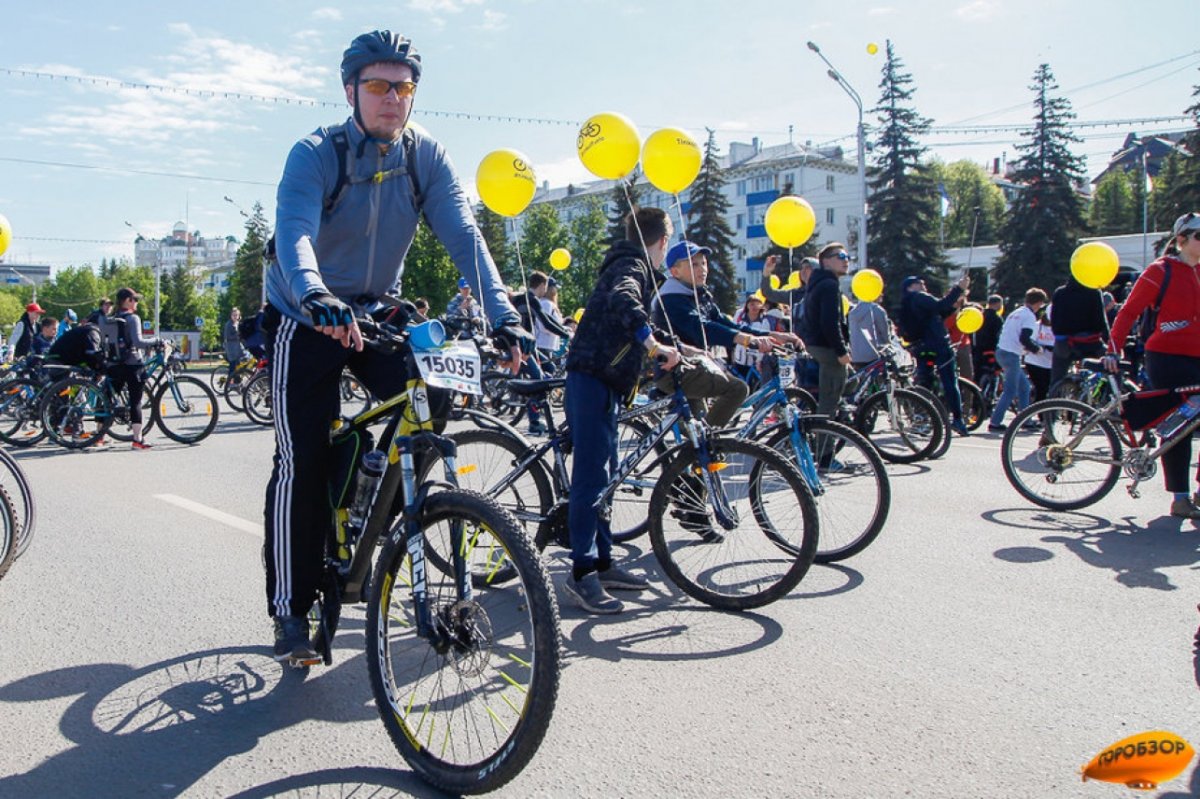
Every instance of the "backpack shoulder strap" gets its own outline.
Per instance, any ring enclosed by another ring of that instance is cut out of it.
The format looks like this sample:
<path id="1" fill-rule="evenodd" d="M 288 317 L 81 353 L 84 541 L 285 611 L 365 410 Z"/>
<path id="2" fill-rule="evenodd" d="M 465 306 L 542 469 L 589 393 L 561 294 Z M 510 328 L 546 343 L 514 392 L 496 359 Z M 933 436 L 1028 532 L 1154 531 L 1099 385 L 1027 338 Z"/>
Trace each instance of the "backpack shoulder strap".
<path id="1" fill-rule="evenodd" d="M 422 193 L 416 166 L 416 135 L 410 128 L 406 128 L 402 135 L 402 146 L 407 174 L 409 178 L 418 211 L 423 215 L 424 198 Z"/>
<path id="2" fill-rule="evenodd" d="M 324 210 L 326 214 L 330 213 L 340 201 L 350 184 L 353 165 L 350 155 L 350 145 L 348 135 L 344 125 L 336 125 L 324 129 L 334 149 L 337 160 L 337 177 L 333 190 L 324 202 Z"/>
<path id="3" fill-rule="evenodd" d="M 1161 307 L 1168 286 L 1172 275 L 1172 267 L 1169 260 L 1164 260 L 1164 278 L 1159 290 L 1153 310 L 1157 312 Z"/>

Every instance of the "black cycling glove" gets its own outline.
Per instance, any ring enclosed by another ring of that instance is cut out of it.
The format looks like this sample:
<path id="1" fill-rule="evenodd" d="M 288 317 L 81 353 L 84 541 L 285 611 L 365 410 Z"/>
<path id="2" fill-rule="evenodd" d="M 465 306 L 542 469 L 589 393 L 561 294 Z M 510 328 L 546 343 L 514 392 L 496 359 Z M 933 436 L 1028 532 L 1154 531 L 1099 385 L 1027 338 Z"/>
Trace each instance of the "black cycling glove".
<path id="1" fill-rule="evenodd" d="M 301 304 L 311 317 L 315 327 L 329 327 L 350 326 L 354 320 L 354 316 L 350 307 L 334 296 L 324 293 L 313 293 L 303 299 Z"/>
<path id="2" fill-rule="evenodd" d="M 534 348 L 535 339 L 531 334 L 518 324 L 501 324 L 492 331 L 491 337 L 500 348 L 506 350 L 514 346 L 519 347 L 522 354 L 530 354 Z"/>

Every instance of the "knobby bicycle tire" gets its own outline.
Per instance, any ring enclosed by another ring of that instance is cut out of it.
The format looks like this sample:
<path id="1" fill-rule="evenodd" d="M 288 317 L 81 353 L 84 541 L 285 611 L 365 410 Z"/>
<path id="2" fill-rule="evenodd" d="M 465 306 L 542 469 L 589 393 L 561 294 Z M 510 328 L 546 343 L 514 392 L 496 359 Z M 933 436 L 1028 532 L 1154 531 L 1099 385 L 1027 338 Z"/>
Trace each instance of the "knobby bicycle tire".
<path id="1" fill-rule="evenodd" d="M 1031 405 L 1018 414 L 1005 431 L 1001 445 L 1001 459 L 1006 478 L 1017 492 L 1033 503 L 1052 510 L 1073 510 L 1089 506 L 1108 494 L 1120 478 L 1122 467 L 1122 446 L 1120 438 L 1111 421 L 1103 419 L 1077 444 L 1069 446 L 1070 440 L 1081 427 L 1100 413 L 1086 403 L 1065 399 L 1048 399 Z"/>
<path id="2" fill-rule="evenodd" d="M 261 372 L 245 384 L 242 394 L 244 412 L 251 421 L 262 426 L 273 426 L 272 384 L 270 372 Z"/>
<path id="3" fill-rule="evenodd" d="M 846 425 L 824 419 L 806 419 L 798 422 L 807 450 L 808 468 L 797 467 L 812 491 L 817 506 L 820 532 L 815 563 L 830 563 L 847 559 L 863 551 L 876 539 L 885 526 L 890 511 L 891 489 L 883 460 L 865 437 Z M 796 464 L 798 454 L 794 450 L 789 427 L 776 426 L 761 441 Z"/>
<path id="4" fill-rule="evenodd" d="M 708 440 L 714 457 L 710 473 L 734 511 L 736 526 L 730 529 L 719 523 L 714 505 L 721 500 L 706 488 L 697 453 L 688 445 L 680 446 L 667 465 L 650 501 L 649 528 L 654 553 L 668 576 L 685 594 L 714 607 L 730 610 L 743 610 L 764 606 L 786 595 L 801 581 L 814 560 L 818 543 L 819 520 L 815 502 L 802 476 L 785 458 L 763 445 L 740 439 L 714 437 Z"/>
<path id="5" fill-rule="evenodd" d="M 20 557 L 28 547 L 35 531 L 37 520 L 37 511 L 36 502 L 29 482 L 23 470 L 14 458 L 0 448 L 0 491 L 20 518 L 17 518 L 17 546 L 16 557 Z M 20 505 L 13 501 L 14 494 L 19 496 Z M 11 488 L 10 482 L 16 482 L 15 491 Z M 8 473 L 11 481 L 5 479 L 4 472 Z"/>
<path id="6" fill-rule="evenodd" d="M 20 535 L 15 511 L 6 492 L 0 489 L 0 579 L 5 576 L 20 554 Z"/>
<path id="7" fill-rule="evenodd" d="M 210 388 L 197 378 L 186 375 L 166 379 L 154 396 L 154 421 L 166 436 L 179 443 L 194 444 L 206 438 L 216 427 L 219 417 L 219 407 L 217 398 Z"/>
<path id="8" fill-rule="evenodd" d="M 424 570 L 430 614 L 454 634 L 441 655 L 427 639 L 417 636 L 412 600 L 405 588 L 412 585 L 412 565 L 402 521 L 392 531 L 377 563 L 367 610 L 367 650 L 372 689 L 384 725 L 398 752 L 423 779 L 444 790 L 472 794 L 494 790 L 514 778 L 534 755 L 546 733 L 556 702 L 561 665 L 558 610 L 547 572 L 516 520 L 495 502 L 476 492 L 454 490 L 429 495 L 417 522 L 426 539 L 448 533 L 448 524 L 464 523 L 464 535 L 483 527 L 502 544 L 519 573 L 513 581 L 476 590 L 470 603 L 457 601 L 455 578 Z"/>

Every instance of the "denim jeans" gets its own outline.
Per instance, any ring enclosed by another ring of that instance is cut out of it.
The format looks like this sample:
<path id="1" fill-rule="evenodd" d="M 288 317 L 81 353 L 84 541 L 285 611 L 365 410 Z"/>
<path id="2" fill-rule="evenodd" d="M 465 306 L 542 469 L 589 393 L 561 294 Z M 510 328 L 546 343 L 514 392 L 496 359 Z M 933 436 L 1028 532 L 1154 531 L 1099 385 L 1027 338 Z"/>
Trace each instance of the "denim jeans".
<path id="1" fill-rule="evenodd" d="M 519 371 L 519 376 L 523 378 L 538 380 L 544 379 L 544 375 L 539 363 L 534 356 L 531 356 L 523 362 Z M 530 426 L 532 428 L 540 427 L 541 422 L 538 404 L 532 400 L 526 403 Z"/>
<path id="2" fill-rule="evenodd" d="M 565 410 L 572 440 L 573 458 L 568 514 L 573 564 L 578 569 L 594 570 L 597 560 L 611 559 L 612 537 L 609 514 L 596 512 L 594 505 L 615 472 L 617 464 L 617 423 L 619 400 L 616 392 L 594 377 L 580 372 L 567 371 Z"/>
<path id="3" fill-rule="evenodd" d="M 991 425 L 1001 425 L 1015 396 L 1018 404 L 1018 411 L 1028 406 L 1030 402 L 1031 385 L 1022 367 L 1020 354 L 1004 350 L 997 349 L 995 355 L 997 362 L 1003 370 L 1004 376 L 1004 388 L 1000 397 L 997 401 L 990 420 Z"/>

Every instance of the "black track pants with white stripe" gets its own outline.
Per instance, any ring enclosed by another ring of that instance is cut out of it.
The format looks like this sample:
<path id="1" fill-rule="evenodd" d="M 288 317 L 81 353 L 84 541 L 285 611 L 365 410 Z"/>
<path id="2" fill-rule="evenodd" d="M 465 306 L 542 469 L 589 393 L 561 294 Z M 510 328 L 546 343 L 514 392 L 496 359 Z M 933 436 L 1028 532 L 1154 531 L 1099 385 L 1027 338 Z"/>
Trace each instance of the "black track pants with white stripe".
<path id="1" fill-rule="evenodd" d="M 321 574 L 324 542 L 331 529 L 332 517 L 328 492 L 331 424 L 339 409 L 338 380 L 346 365 L 377 397 L 390 397 L 405 389 L 406 373 L 403 356 L 387 355 L 368 349 L 358 354 L 329 337 L 286 317 L 273 326 L 268 321 L 272 399 L 276 445 L 272 472 L 266 493 L 264 546 L 268 611 L 269 616 L 305 616 L 314 601 Z"/>

